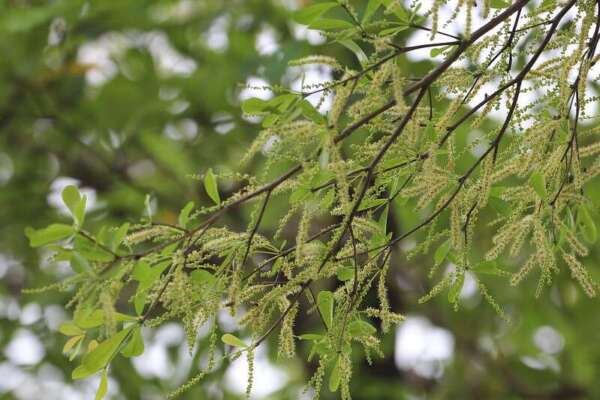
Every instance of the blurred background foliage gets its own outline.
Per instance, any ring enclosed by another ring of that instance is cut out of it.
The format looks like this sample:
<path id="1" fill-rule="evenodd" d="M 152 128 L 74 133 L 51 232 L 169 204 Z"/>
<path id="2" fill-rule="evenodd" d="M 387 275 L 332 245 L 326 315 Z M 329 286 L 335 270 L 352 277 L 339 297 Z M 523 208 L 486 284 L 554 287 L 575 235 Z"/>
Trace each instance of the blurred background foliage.
<path id="1" fill-rule="evenodd" d="M 334 56 L 353 68 L 360 68 L 353 54 L 341 46 L 329 43 L 318 33 L 292 23 L 289 13 L 311 1 L 275 0 L 86 1 L 82 0 L 44 1 L 0 0 L 0 301 L 0 399 L 69 399 L 92 398 L 99 379 L 71 382 L 72 365 L 61 352 L 65 337 L 57 332 L 58 325 L 70 316 L 63 306 L 69 299 L 69 293 L 21 294 L 22 288 L 46 286 L 71 273 L 66 265 L 48 262 L 46 253 L 30 249 L 23 233 L 25 226 L 41 227 L 66 216 L 60 201 L 61 188 L 75 182 L 90 200 L 90 228 L 136 221 L 144 214 L 146 194 L 150 194 L 156 221 L 175 222 L 180 209 L 190 200 L 198 204 L 211 204 L 200 183 L 189 176 L 212 168 L 221 172 L 234 171 L 259 128 L 255 120 L 242 116 L 239 102 L 253 96 L 269 96 L 269 92 L 245 87 L 279 84 L 293 87 L 301 77 L 320 81 L 333 78 L 327 68 L 301 69 L 287 67 L 287 61 L 315 53 Z M 386 357 L 371 365 L 356 365 L 352 388 L 355 399 L 551 399 L 600 398 L 597 380 L 600 369 L 598 302 L 586 298 L 564 271 L 551 290 L 534 299 L 535 278 L 514 289 L 502 278 L 491 276 L 486 282 L 497 301 L 505 307 L 513 322 L 506 326 L 482 300 L 468 278 L 461 294 L 463 308 L 455 313 L 443 297 L 421 306 L 415 301 L 431 287 L 427 275 L 432 256 L 406 260 L 399 248 L 392 263 L 390 296 L 395 311 L 407 314 L 409 319 L 383 342 Z M 159 399 L 190 377 L 204 363 L 205 332 L 190 357 L 180 326 L 169 324 L 147 334 L 146 353 L 132 362 L 119 358 L 112 368 L 109 397 L 119 399 Z M 258 353 L 254 398 L 297 399 L 315 366 L 302 358 L 283 363 L 278 361 L 273 346 Z M 191 399 L 233 399 L 243 397 L 247 373 L 243 359 L 231 364 L 225 364 L 182 397 Z M 398 203 L 393 216 L 395 229 L 403 230 L 420 217 Z M 424 74 L 434 63 L 403 58 L 406 70 L 416 77 Z M 261 228 L 273 232 L 286 203 L 276 203 Z M 249 210 L 242 209 L 229 215 L 225 223 L 244 230 Z M 597 279 L 600 251 L 597 245 L 584 261 Z M 477 241 L 488 244 L 492 233 L 483 216 Z M 600 181 L 586 188 L 597 210 L 600 203 Z M 310 331 L 316 320 L 310 315 L 298 323 L 298 333 Z M 221 324 L 223 331 L 235 329 L 234 321 L 224 315 Z M 459 144 L 469 141 L 469 131 L 458 131 Z M 251 174 L 261 166 L 258 160 L 243 171 Z M 404 32 L 396 37 L 400 45 L 412 33 Z M 521 260 L 509 260 L 505 268 L 514 268 Z M 335 397 L 325 389 L 323 398 Z M 309 350 L 300 342 L 301 354 Z M 488 120 L 485 129 L 497 122 Z"/>

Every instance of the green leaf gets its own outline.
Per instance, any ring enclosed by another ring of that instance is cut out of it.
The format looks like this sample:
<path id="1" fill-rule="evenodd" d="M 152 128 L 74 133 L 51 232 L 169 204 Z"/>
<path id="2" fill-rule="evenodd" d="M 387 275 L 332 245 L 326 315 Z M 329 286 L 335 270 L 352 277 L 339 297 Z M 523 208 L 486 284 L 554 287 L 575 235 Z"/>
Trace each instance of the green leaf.
<path id="1" fill-rule="evenodd" d="M 88 198 L 84 195 L 83 195 L 80 200 L 75 207 L 72 212 L 75 220 L 78 226 L 82 227 L 85 219 L 85 210 L 87 199 Z"/>
<path id="2" fill-rule="evenodd" d="M 268 101 L 258 98 L 250 98 L 246 100 L 241 104 L 242 111 L 247 114 L 254 115 L 264 113 L 269 105 Z"/>
<path id="3" fill-rule="evenodd" d="M 197 269 L 193 271 L 192 271 L 190 275 L 192 281 L 203 285 L 208 285 L 210 286 L 214 284 L 216 280 L 216 277 L 210 272 L 206 270 L 201 269 Z"/>
<path id="4" fill-rule="evenodd" d="M 122 349 L 121 353 L 126 357 L 135 357 L 141 355 L 144 351 L 144 343 L 140 325 L 133 330 L 131 337 L 126 346 Z"/>
<path id="5" fill-rule="evenodd" d="M 44 229 L 35 230 L 29 227 L 25 229 L 25 234 L 29 239 L 31 247 L 39 247 L 47 244 L 52 243 L 68 238 L 76 232 L 73 226 L 63 224 L 52 224 Z"/>
<path id="6" fill-rule="evenodd" d="M 77 187 L 73 185 L 68 185 L 63 189 L 62 194 L 62 198 L 64 203 L 70 211 L 77 224 L 81 226 L 83 223 L 85 208 L 85 204 L 86 200 L 85 196 L 82 197 Z"/>
<path id="7" fill-rule="evenodd" d="M 377 329 L 367 322 L 360 320 L 355 320 L 348 324 L 348 332 L 350 336 L 355 337 L 359 337 L 370 336 L 374 335 L 377 331 Z"/>
<path id="8" fill-rule="evenodd" d="M 334 203 L 335 199 L 335 192 L 334 190 L 330 190 L 326 192 L 326 193 L 323 197 L 320 202 L 320 206 L 321 210 L 325 211 L 330 209 Z"/>
<path id="9" fill-rule="evenodd" d="M 331 392 L 335 392 L 338 390 L 341 378 L 340 374 L 339 361 L 339 356 L 336 360 L 336 362 L 332 368 L 329 380 L 329 389 Z"/>
<path id="10" fill-rule="evenodd" d="M 310 23 L 309 28 L 319 30 L 331 30 L 346 29 L 350 29 L 354 27 L 354 25 L 348 21 L 337 19 L 324 18 L 320 18 Z"/>
<path id="11" fill-rule="evenodd" d="M 490 196 L 489 200 L 488 201 L 489 203 L 496 212 L 503 215 L 509 215 L 512 211 L 512 209 L 509 203 L 502 199 L 498 197 Z"/>
<path id="12" fill-rule="evenodd" d="M 298 337 L 302 340 L 309 340 L 314 341 L 319 340 L 323 338 L 323 335 L 319 334 L 311 333 L 306 333 L 308 334 L 303 334 Z"/>
<path id="13" fill-rule="evenodd" d="M 67 354 L 76 344 L 83 340 L 84 336 L 85 335 L 79 335 L 75 336 L 71 336 L 65 343 L 62 350 L 63 354 Z"/>
<path id="14" fill-rule="evenodd" d="M 98 327 L 104 323 L 104 311 L 100 309 L 90 311 L 90 309 L 84 309 L 80 311 L 75 313 L 74 317 L 74 321 L 76 325 L 83 329 L 88 329 Z M 133 322 L 138 320 L 138 317 L 132 316 L 117 312 L 115 315 L 115 320 L 119 322 Z"/>
<path id="15" fill-rule="evenodd" d="M 298 95 L 289 93 L 287 94 L 283 94 L 275 97 L 268 101 L 268 110 L 274 113 L 279 113 L 284 112 L 289 109 L 292 104 L 299 99 Z"/>
<path id="16" fill-rule="evenodd" d="M 361 65 L 365 66 L 369 61 L 368 57 L 367 56 L 359 45 L 358 45 L 353 41 L 349 39 L 338 40 L 338 42 L 347 48 L 354 53 L 358 60 Z"/>
<path id="17" fill-rule="evenodd" d="M 553 8 L 554 8 L 556 4 L 556 0 L 543 0 L 539 7 L 540 9 Z"/>
<path id="18" fill-rule="evenodd" d="M 510 3 L 506 1 L 502 0 L 491 0 L 490 3 L 490 7 L 496 9 L 500 9 L 509 7 Z"/>
<path id="19" fill-rule="evenodd" d="M 67 336 L 75 336 L 84 335 L 85 331 L 80 328 L 71 321 L 69 321 L 62 323 L 59 327 L 59 332 Z"/>
<path id="20" fill-rule="evenodd" d="M 542 173 L 538 171 L 534 171 L 531 175 L 528 181 L 529 186 L 532 187 L 541 199 L 546 199 L 547 195 L 545 179 Z"/>
<path id="21" fill-rule="evenodd" d="M 327 2 L 315 4 L 311 6 L 303 8 L 294 13 L 293 18 L 295 21 L 301 24 L 308 25 L 318 18 L 326 12 L 335 7 L 339 5 L 334 2 Z"/>
<path id="22" fill-rule="evenodd" d="M 446 46 L 442 47 L 436 47 L 431 49 L 430 54 L 431 57 L 435 57 L 441 54 L 449 48 L 451 47 L 449 46 Z"/>
<path id="23" fill-rule="evenodd" d="M 224 343 L 234 347 L 246 348 L 247 346 L 245 342 L 244 342 L 236 336 L 228 333 L 223 335 L 221 339 Z"/>
<path id="24" fill-rule="evenodd" d="M 373 198 L 365 198 L 361 203 L 357 211 L 362 211 L 373 208 L 376 208 L 387 203 L 388 201 L 387 199 Z"/>
<path id="25" fill-rule="evenodd" d="M 497 262 L 492 260 L 493 261 L 483 261 L 473 266 L 472 270 L 477 273 L 487 274 L 494 275 L 504 275 L 507 273 L 498 267 Z"/>
<path id="26" fill-rule="evenodd" d="M 298 104 L 301 110 L 303 116 L 312 121 L 320 125 L 324 124 L 326 120 L 324 116 L 318 112 L 318 111 L 308 100 L 304 99 Z"/>
<path id="27" fill-rule="evenodd" d="M 111 239 L 110 244 L 110 249 L 114 252 L 117 250 L 125 238 L 129 229 L 130 224 L 128 223 L 123 223 L 119 228 Z"/>
<path id="28" fill-rule="evenodd" d="M 74 247 L 83 257 L 89 261 L 111 262 L 115 257 L 109 252 L 100 247 L 98 244 L 80 235 L 77 235 L 74 240 Z"/>
<path id="29" fill-rule="evenodd" d="M 434 254 L 434 261 L 435 265 L 439 265 L 445 260 L 449 253 L 451 244 L 449 239 L 448 239 L 437 248 Z"/>
<path id="30" fill-rule="evenodd" d="M 380 36 L 394 35 L 398 33 L 408 29 L 408 26 L 398 26 L 400 27 L 389 28 L 381 30 L 379 33 Z"/>
<path id="31" fill-rule="evenodd" d="M 319 341 L 314 341 L 311 350 L 311 354 L 316 353 L 323 357 L 328 357 L 332 355 L 334 351 L 331 347 L 327 342 L 326 340 L 317 340 Z"/>
<path id="32" fill-rule="evenodd" d="M 204 187 L 206 192 L 215 204 L 220 204 L 220 198 L 216 178 L 211 168 L 210 167 L 205 176 L 204 181 Z"/>
<path id="33" fill-rule="evenodd" d="M 393 12 L 399 19 L 400 20 L 404 22 L 408 22 L 410 17 L 402 5 L 401 4 L 403 3 L 393 0 L 382 0 L 382 4 L 384 4 L 385 5 L 388 12 Z"/>
<path id="34" fill-rule="evenodd" d="M 141 316 L 144 310 L 144 306 L 145 306 L 148 293 L 147 291 L 137 291 L 134 297 L 134 307 L 135 311 L 138 316 Z"/>
<path id="35" fill-rule="evenodd" d="M 380 230 L 380 234 L 385 237 L 387 233 L 387 224 L 389 213 L 389 202 L 384 208 L 380 215 L 379 219 L 377 222 L 377 224 Z M 389 201 L 389 197 L 387 200 Z"/>
<path id="36" fill-rule="evenodd" d="M 72 374 L 72 379 L 81 379 L 91 375 L 106 367 L 118 350 L 118 349 L 133 328 L 133 325 L 120 331 L 110 338 L 102 342 L 93 350 L 84 356 L 82 360 L 82 364 L 75 369 Z"/>
<path id="37" fill-rule="evenodd" d="M 454 284 L 451 287 L 448 294 L 448 301 L 453 304 L 457 304 L 456 303 L 461 292 L 464 284 L 465 275 L 462 272 L 455 280 Z"/>
<path id="38" fill-rule="evenodd" d="M 183 228 L 185 229 L 186 228 L 189 221 L 189 216 L 194 207 L 194 203 L 195 202 L 191 201 L 186 204 L 186 205 L 181 211 L 178 217 L 178 225 Z"/>
<path id="39" fill-rule="evenodd" d="M 94 310 L 89 307 L 83 307 L 76 310 L 73 317 L 74 319 L 74 323 L 79 327 L 83 329 L 88 329 L 96 327 L 102 325 L 103 321 L 103 314 L 102 310 Z"/>
<path id="40" fill-rule="evenodd" d="M 320 313 L 328 329 L 332 326 L 333 320 L 334 300 L 333 293 L 329 291 L 320 291 L 317 297 L 317 306 Z"/>
<path id="41" fill-rule="evenodd" d="M 79 338 L 79 340 L 78 340 L 74 350 L 71 353 L 68 359 L 72 362 L 79 353 L 82 347 L 83 342 L 84 342 L 83 338 L 85 338 L 82 336 L 78 336 L 80 337 L 72 337 L 71 339 Z"/>
<path id="42" fill-rule="evenodd" d="M 159 278 L 162 273 L 170 263 L 170 261 L 167 261 L 160 263 L 153 267 L 150 266 L 146 261 L 140 260 L 136 264 L 133 271 L 132 277 L 139 282 L 144 288 L 148 288 L 155 281 Z"/>
<path id="43" fill-rule="evenodd" d="M 312 193 L 310 189 L 304 186 L 300 186 L 292 192 L 289 198 L 289 203 L 294 204 L 304 200 L 308 198 L 311 194 Z"/>
<path id="44" fill-rule="evenodd" d="M 165 270 L 170 264 L 168 260 L 164 262 L 160 263 L 153 267 L 152 267 L 146 262 L 141 260 L 134 266 L 132 277 L 139 282 L 134 299 L 134 307 L 137 315 L 141 315 L 147 298 L 147 292 L 160 277 Z"/>
<path id="45" fill-rule="evenodd" d="M 363 24 L 369 21 L 370 19 L 381 5 L 382 0 L 369 0 L 365 9 L 364 16 L 363 14 L 362 22 Z"/>
<path id="46" fill-rule="evenodd" d="M 105 396 L 107 392 L 108 387 L 107 370 L 108 369 L 104 369 L 98 389 L 96 393 L 95 400 L 102 400 Z"/>
<path id="47" fill-rule="evenodd" d="M 337 279 L 344 282 L 353 279 L 354 275 L 354 268 L 349 266 L 342 266 L 337 269 L 336 273 Z"/>
<path id="48" fill-rule="evenodd" d="M 87 259 L 82 256 L 79 252 L 73 251 L 70 258 L 70 263 L 71 267 L 75 272 L 80 273 L 84 273 L 88 274 L 93 275 L 93 270 Z"/>
<path id="49" fill-rule="evenodd" d="M 144 202 L 145 209 L 145 213 L 147 217 L 150 222 L 152 221 L 152 214 L 153 216 L 151 201 L 152 201 L 152 197 L 150 194 L 146 194 Z"/>
<path id="50" fill-rule="evenodd" d="M 597 228 L 594 221 L 591 216 L 587 207 L 585 206 L 580 206 L 578 210 L 577 217 L 577 224 L 584 238 L 587 242 L 591 244 L 595 243 L 598 237 L 598 233 Z"/>

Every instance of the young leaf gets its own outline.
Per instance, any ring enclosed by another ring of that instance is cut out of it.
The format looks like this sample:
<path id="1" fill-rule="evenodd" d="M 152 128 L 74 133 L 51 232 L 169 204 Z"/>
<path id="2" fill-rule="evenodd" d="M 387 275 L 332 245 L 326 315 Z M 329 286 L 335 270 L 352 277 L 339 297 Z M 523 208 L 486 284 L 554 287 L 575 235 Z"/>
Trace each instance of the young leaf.
<path id="1" fill-rule="evenodd" d="M 333 319 L 333 315 L 334 303 L 333 293 L 329 291 L 320 291 L 317 297 L 317 306 L 320 313 L 328 329 L 332 326 Z"/>
<path id="2" fill-rule="evenodd" d="M 131 326 L 120 331 L 110 338 L 98 344 L 97 347 L 83 357 L 82 364 L 75 369 L 72 374 L 72 379 L 81 379 L 91 375 L 106 367 L 115 354 L 122 343 L 128 335 L 134 326 Z"/>
<path id="3" fill-rule="evenodd" d="M 477 273 L 487 274 L 494 275 L 504 275 L 507 273 L 501 269 L 497 267 L 497 262 L 492 260 L 493 261 L 483 261 L 473 266 L 472 270 Z"/>
<path id="4" fill-rule="evenodd" d="M 91 340 L 88 344 L 87 353 L 89 353 L 91 352 L 98 347 L 98 342 L 95 340 Z"/>
<path id="5" fill-rule="evenodd" d="M 95 310 L 85 307 L 76 310 L 74 314 L 74 323 L 79 327 L 83 329 L 88 329 L 96 327 L 102 325 L 104 319 L 104 315 L 102 310 Z"/>
<path id="6" fill-rule="evenodd" d="M 360 320 L 355 320 L 348 324 L 348 332 L 350 336 L 355 337 L 359 337 L 370 336 L 376 333 L 377 329 L 367 322 Z"/>
<path id="7" fill-rule="evenodd" d="M 435 57 L 441 54 L 449 48 L 451 47 L 449 46 L 446 46 L 442 47 L 437 47 L 431 49 L 430 54 L 431 57 Z"/>
<path id="8" fill-rule="evenodd" d="M 211 167 L 207 172 L 204 179 L 204 185 L 206 192 L 215 204 L 220 204 L 220 198 L 216 178 Z"/>
<path id="9" fill-rule="evenodd" d="M 77 187 L 73 185 L 69 185 L 64 188 L 62 192 L 62 198 L 64 203 L 70 211 L 77 224 L 80 226 L 83 224 L 85 209 L 86 197 L 81 195 Z"/>
<path id="10" fill-rule="evenodd" d="M 450 250 L 450 240 L 448 239 L 437 248 L 434 254 L 434 259 L 435 265 L 440 265 L 445 259 L 447 257 Z"/>
<path id="11" fill-rule="evenodd" d="M 334 2 L 327 2 L 323 3 L 319 3 L 308 7 L 302 8 L 295 13 L 293 17 L 295 21 L 301 24 L 308 25 L 318 18 L 331 8 L 338 6 L 338 4 Z"/>
<path id="12" fill-rule="evenodd" d="M 494 210 L 500 214 L 505 215 L 509 215 L 512 211 L 510 204 L 504 200 L 498 197 L 491 195 L 488 201 Z"/>
<path id="13" fill-rule="evenodd" d="M 328 18 L 320 18 L 309 24 L 309 28 L 313 29 L 322 30 L 331 30 L 346 29 L 350 29 L 354 27 L 350 22 L 344 20 Z"/>
<path id="14" fill-rule="evenodd" d="M 136 263 L 133 269 L 132 277 L 140 283 L 138 289 L 139 291 L 140 285 L 144 289 L 148 287 L 148 283 L 152 283 L 158 277 L 157 275 L 158 269 L 154 269 L 145 261 L 141 260 Z"/>
<path id="15" fill-rule="evenodd" d="M 335 392 L 338 390 L 341 378 L 340 373 L 339 362 L 339 358 L 338 358 L 331 371 L 329 382 L 329 389 L 331 392 Z"/>
<path id="16" fill-rule="evenodd" d="M 384 29 L 379 32 L 379 35 L 382 36 L 394 35 L 398 34 L 398 33 L 408 29 L 408 26 L 399 26 L 397 27 Z"/>
<path id="17" fill-rule="evenodd" d="M 541 199 L 545 199 L 547 196 L 546 185 L 544 177 L 539 171 L 534 171 L 531 175 L 528 181 L 529 184 L 534 190 L 538 195 Z"/>
<path id="18" fill-rule="evenodd" d="M 123 223 L 119 228 L 112 238 L 110 242 L 110 249 L 114 252 L 118 249 L 120 245 L 123 241 L 129 229 L 130 224 L 128 223 Z"/>
<path id="19" fill-rule="evenodd" d="M 93 274 L 91 266 L 86 258 L 82 256 L 79 252 L 73 251 L 70 258 L 70 264 L 74 272 L 81 273 Z"/>
<path id="20" fill-rule="evenodd" d="M 83 195 L 77 204 L 72 212 L 77 225 L 81 227 L 83 225 L 85 217 L 85 210 L 87 199 L 88 198 L 84 195 Z"/>
<path id="21" fill-rule="evenodd" d="M 322 339 L 323 337 L 323 335 L 312 333 L 306 333 L 308 334 L 303 334 L 298 337 L 302 340 L 309 340 L 313 341 Z"/>
<path id="22" fill-rule="evenodd" d="M 74 240 L 74 247 L 86 260 L 91 261 L 109 262 L 114 259 L 114 255 L 102 248 L 96 243 L 82 236 L 77 235 Z"/>
<path id="23" fill-rule="evenodd" d="M 107 370 L 108 369 L 104 369 L 102 375 L 100 383 L 98 389 L 96 393 L 95 400 L 102 400 L 105 396 L 107 392 L 108 387 Z"/>
<path id="24" fill-rule="evenodd" d="M 387 203 L 388 201 L 387 199 L 377 198 L 367 198 L 360 202 L 361 203 L 358 209 L 358 211 L 362 211 L 373 208 L 376 208 L 383 205 Z"/>
<path id="25" fill-rule="evenodd" d="M 578 210 L 577 219 L 578 225 L 582 233 L 584 238 L 587 242 L 591 244 L 596 242 L 598 235 L 597 228 L 594 221 L 591 216 L 586 206 L 581 206 Z"/>
<path id="26" fill-rule="evenodd" d="M 364 52 L 360 46 L 356 44 L 357 43 L 349 39 L 343 39 L 338 42 L 347 48 L 354 53 L 358 60 L 361 65 L 366 65 L 369 61 L 368 57 Z"/>
<path id="27" fill-rule="evenodd" d="M 264 113 L 269 105 L 269 102 L 258 98 L 251 98 L 244 101 L 241 105 L 242 111 L 246 114 L 254 115 Z"/>
<path id="28" fill-rule="evenodd" d="M 246 348 L 247 347 L 246 343 L 236 336 L 228 333 L 223 335 L 221 339 L 223 343 L 227 344 L 234 347 Z"/>
<path id="29" fill-rule="evenodd" d="M 326 119 L 323 115 L 319 113 L 311 103 L 305 99 L 304 99 L 299 103 L 299 107 L 303 116 L 316 123 L 321 125 L 325 123 Z"/>
<path id="30" fill-rule="evenodd" d="M 354 275 L 354 268 L 352 267 L 346 266 L 342 266 L 337 269 L 336 273 L 337 279 L 343 282 L 353 279 Z"/>
<path id="31" fill-rule="evenodd" d="M 73 336 L 68 339 L 65 344 L 62 350 L 64 354 L 68 353 L 77 343 L 81 341 L 84 337 L 83 335 L 78 335 L 80 336 Z"/>
<path id="32" fill-rule="evenodd" d="M 540 9 L 551 8 L 555 7 L 556 1 L 557 0 L 543 0 L 539 7 Z"/>
<path id="33" fill-rule="evenodd" d="M 84 336 L 80 336 L 81 340 L 78 340 L 77 343 L 76 347 L 74 349 L 71 353 L 68 359 L 70 360 L 68 361 L 73 361 L 80 351 L 83 343 L 84 342 L 83 337 Z M 76 337 L 71 338 L 72 339 Z"/>
<path id="34" fill-rule="evenodd" d="M 133 331 L 130 339 L 126 346 L 125 346 L 121 352 L 125 357 L 135 357 L 141 355 L 144 351 L 144 343 L 140 325 L 139 327 L 138 325 Z"/>
<path id="35" fill-rule="evenodd" d="M 47 244 L 56 242 L 67 238 L 75 233 L 75 230 L 72 226 L 63 224 L 52 224 L 45 228 L 37 230 L 29 227 L 25 229 L 25 234 L 29 239 L 31 247 L 39 247 Z"/>
<path id="36" fill-rule="evenodd" d="M 71 321 L 69 321 L 62 323 L 59 327 L 59 332 L 67 336 L 75 336 L 84 335 L 85 331 L 80 328 Z"/>
<path id="37" fill-rule="evenodd" d="M 211 286 L 210 285 L 214 284 L 214 283 L 216 279 L 214 275 L 208 271 L 206 270 L 201 269 L 197 269 L 193 271 L 192 271 L 190 275 L 192 281 L 200 284 L 207 285 Z"/>
<path id="38" fill-rule="evenodd" d="M 79 191 L 77 187 L 73 185 L 68 185 L 63 189 L 62 194 L 62 199 L 65 205 L 73 212 L 74 207 L 75 208 L 81 197 Z"/>
<path id="39" fill-rule="evenodd" d="M 104 323 L 104 310 L 98 309 L 91 311 L 89 309 L 85 311 L 76 312 L 74 316 L 74 321 L 77 326 L 84 329 L 88 329 L 98 327 Z M 117 312 L 116 311 L 115 316 L 116 321 L 121 322 L 133 322 L 137 321 L 137 317 Z"/>
<path id="40" fill-rule="evenodd" d="M 185 229 L 186 228 L 189 221 L 189 216 L 194 207 L 194 203 L 195 202 L 191 201 L 186 204 L 186 205 L 181 211 L 178 217 L 178 222 L 179 226 Z"/>
<path id="41" fill-rule="evenodd" d="M 490 8 L 500 9 L 505 8 L 507 8 L 510 4 L 509 2 L 502 0 L 491 0 L 490 3 Z"/>
<path id="42" fill-rule="evenodd" d="M 449 291 L 448 296 L 448 301 L 453 304 L 457 304 L 456 303 L 461 292 L 464 284 L 464 277 L 465 279 L 464 273 L 461 273 L 455 280 L 454 284 L 452 286 Z"/>
<path id="43" fill-rule="evenodd" d="M 377 10 L 380 7 L 382 0 L 369 0 L 365 9 L 365 11 L 362 19 L 362 23 L 365 23 L 369 21 L 369 20 Z"/>
<path id="44" fill-rule="evenodd" d="M 153 211 L 152 202 L 152 197 L 150 194 L 146 194 L 144 202 L 146 216 L 151 223 L 152 220 Z"/>
<path id="45" fill-rule="evenodd" d="M 405 22 L 409 22 L 410 17 L 404 8 L 401 2 L 397 2 L 393 0 L 382 0 L 382 5 L 383 3 L 386 7 L 387 11 L 392 12 L 397 16 L 399 20 Z"/>

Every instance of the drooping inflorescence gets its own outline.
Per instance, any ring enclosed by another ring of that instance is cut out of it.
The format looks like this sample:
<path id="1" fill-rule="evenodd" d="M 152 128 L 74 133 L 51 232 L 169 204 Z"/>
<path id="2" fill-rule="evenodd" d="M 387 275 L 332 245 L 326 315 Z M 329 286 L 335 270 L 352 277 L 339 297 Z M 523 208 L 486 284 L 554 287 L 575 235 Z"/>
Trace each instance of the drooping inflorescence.
<path id="1" fill-rule="evenodd" d="M 335 70 L 338 80 L 304 87 L 299 92 L 277 86 L 272 100 L 249 99 L 242 106 L 245 113 L 261 117 L 262 128 L 242 165 L 258 157 L 265 161 L 256 176 L 238 173 L 239 190 L 225 200 L 219 194 L 219 176 L 209 171 L 201 178 L 213 205 L 194 210 L 191 202 L 182 210 L 176 226 L 147 221 L 93 234 L 84 229 L 85 199 L 71 186 L 62 194 L 75 219 L 73 225 L 56 224 L 27 233 L 33 246 L 50 245 L 57 260 L 69 260 L 76 274 L 60 286 L 74 288 L 73 319 L 62 331 L 71 337 L 68 352 L 84 354 L 73 376 L 78 379 L 106 369 L 119 353 L 132 357 L 144 350 L 139 330 L 142 325 L 154 327 L 168 320 L 182 321 L 191 348 L 201 326 L 208 324 L 211 333 L 210 362 L 181 392 L 211 371 L 215 364 L 219 313 L 225 310 L 237 316 L 246 341 L 227 333 L 221 338 L 225 345 L 238 349 L 228 354 L 238 358 L 244 351 L 252 367 L 255 349 L 270 337 L 278 340 L 278 357 L 294 357 L 298 339 L 312 343 L 309 359 L 318 359 L 317 370 L 309 382 L 318 398 L 323 382 L 349 400 L 353 353 L 359 344 L 366 360 L 381 353 L 378 325 L 384 333 L 404 319 L 390 304 L 388 276 L 402 240 L 412 236 L 418 243 L 409 255 L 433 253 L 431 275 L 436 281 L 421 303 L 445 292 L 456 310 L 467 272 L 474 277 L 482 296 L 503 319 L 506 314 L 479 277 L 482 273 L 508 277 L 513 286 L 532 276 L 538 278 L 538 297 L 560 271 L 566 268 L 587 295 L 594 298 L 598 289 L 582 260 L 598 236 L 592 215 L 596 213 L 586 195 L 586 189 L 600 174 L 600 146 L 594 111 L 598 101 L 588 84 L 599 76 L 600 4 L 596 1 L 544 1 L 538 6 L 529 1 L 487 1 L 477 9 L 472 1 L 434 1 L 429 9 L 399 1 L 371 0 L 362 8 L 350 1 L 317 3 L 297 12 L 296 19 L 352 50 L 359 62 L 352 65 L 319 54 L 291 62 L 294 67 L 319 63 Z M 433 61 L 427 74 L 419 76 L 406 69 L 406 54 L 427 51 Z M 222 224 L 223 217 L 237 207 L 251 207 L 249 224 L 241 230 Z M 274 233 L 260 227 L 273 202 L 287 204 Z M 412 226 L 394 227 L 391 216 L 401 210 L 413 212 L 417 222 Z M 320 322 L 315 332 L 296 332 L 296 321 L 308 313 Z M 493 237 L 485 249 L 474 247 L 477 229 L 494 229 Z M 133 288 L 128 311 L 115 308 L 125 288 Z M 412 33 L 426 32 L 424 43 L 406 46 L 405 39 Z M 446 32 L 462 15 L 466 18 L 460 35 Z M 521 260 L 512 268 L 500 268 L 499 258 Z M 443 272 L 439 267 L 449 260 L 455 267 Z M 328 95 L 333 97 L 329 111 L 322 108 Z M 313 290 L 321 282 L 327 282 L 329 290 Z M 445 17 L 443 11 L 453 4 L 455 10 Z M 290 169 L 273 179 L 284 164 Z"/>

